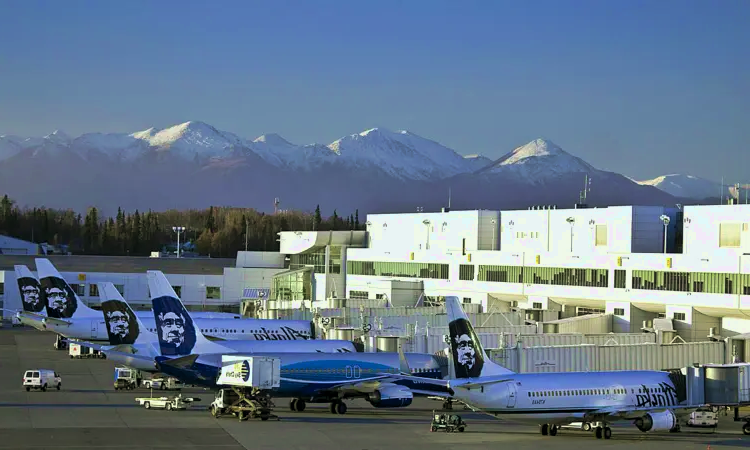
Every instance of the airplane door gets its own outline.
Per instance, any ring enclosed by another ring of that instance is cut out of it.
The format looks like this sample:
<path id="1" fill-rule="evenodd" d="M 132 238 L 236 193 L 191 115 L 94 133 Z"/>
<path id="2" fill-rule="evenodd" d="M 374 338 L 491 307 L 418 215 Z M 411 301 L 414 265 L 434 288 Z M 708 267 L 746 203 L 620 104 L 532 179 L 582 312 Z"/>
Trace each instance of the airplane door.
<path id="1" fill-rule="evenodd" d="M 516 386 L 514 382 L 510 382 L 505 384 L 508 391 L 507 394 L 507 400 L 508 398 L 507 407 L 510 408 L 514 408 L 516 404 Z"/>
<path id="2" fill-rule="evenodd" d="M 93 339 L 97 339 L 98 337 L 98 323 L 97 321 L 92 319 L 91 322 L 91 338 Z"/>

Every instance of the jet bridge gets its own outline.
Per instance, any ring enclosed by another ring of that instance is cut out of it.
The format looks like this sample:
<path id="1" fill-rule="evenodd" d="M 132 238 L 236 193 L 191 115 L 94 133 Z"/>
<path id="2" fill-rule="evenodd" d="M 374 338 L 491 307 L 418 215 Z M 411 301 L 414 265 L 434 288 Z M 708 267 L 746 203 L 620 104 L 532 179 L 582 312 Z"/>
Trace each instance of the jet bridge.
<path id="1" fill-rule="evenodd" d="M 744 422 L 743 431 L 744 435 L 750 435 L 750 416 L 739 417 L 739 407 L 750 406 L 750 363 L 734 363 L 732 364 L 716 364 L 696 365 L 684 369 L 687 395 L 687 401 L 689 405 L 705 405 L 713 407 L 734 407 L 734 421 Z"/>

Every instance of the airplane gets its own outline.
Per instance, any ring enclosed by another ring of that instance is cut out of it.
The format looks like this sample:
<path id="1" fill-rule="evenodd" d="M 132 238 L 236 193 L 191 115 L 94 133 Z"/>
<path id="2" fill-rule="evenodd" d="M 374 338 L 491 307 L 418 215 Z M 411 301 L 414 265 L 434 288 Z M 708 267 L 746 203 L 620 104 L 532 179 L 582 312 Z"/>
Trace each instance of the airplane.
<path id="1" fill-rule="evenodd" d="M 456 373 L 443 380 L 420 380 L 448 390 L 454 400 L 460 401 L 474 410 L 539 424 L 541 435 L 556 436 L 560 426 L 575 422 L 599 423 L 595 430 L 596 438 L 610 439 L 612 434 L 609 424 L 616 421 L 631 421 L 641 432 L 680 431 L 680 422 L 703 405 L 687 405 L 686 376 L 678 371 L 627 371 L 605 372 L 515 373 L 489 360 L 457 296 L 448 296 L 445 300 L 449 323 L 449 334 L 451 342 L 451 361 Z M 391 375 L 392 380 L 415 380 L 409 373 L 409 363 L 401 358 L 407 373 Z"/>
<path id="2" fill-rule="evenodd" d="M 411 372 L 420 376 L 415 380 L 401 381 L 394 383 L 383 381 L 388 377 L 381 372 L 398 373 L 400 365 L 399 355 L 395 353 L 362 353 L 281 352 L 271 350 L 248 353 L 231 353 L 217 349 L 210 349 L 210 353 L 201 353 L 199 346 L 211 344 L 186 313 L 184 307 L 165 279 L 159 283 L 159 277 L 149 272 L 149 283 L 153 293 L 152 303 L 160 331 L 157 335 L 161 356 L 142 359 L 156 365 L 158 372 L 173 376 L 188 384 L 206 387 L 215 388 L 222 365 L 222 356 L 270 356 L 282 358 L 281 385 L 274 395 L 293 398 L 289 407 L 294 411 L 304 411 L 307 402 L 330 403 L 330 412 L 336 414 L 346 414 L 347 407 L 343 400 L 350 398 L 365 398 L 374 406 L 379 408 L 402 407 L 411 405 L 414 394 L 430 396 L 435 395 L 446 396 L 446 389 L 424 389 L 423 377 L 441 378 L 448 358 L 430 354 L 409 353 L 405 356 L 415 369 Z M 117 350 L 104 350 L 109 360 L 120 356 Z M 186 317 L 183 323 L 177 325 L 177 318 Z"/>
<path id="3" fill-rule="evenodd" d="M 41 286 L 39 281 L 25 265 L 15 265 L 14 268 L 22 302 L 22 311 L 6 311 L 17 313 L 17 317 L 23 324 L 32 326 L 38 329 L 44 329 L 41 325 L 41 319 L 48 317 L 45 307 L 45 303 L 40 300 Z M 195 318 L 220 319 L 242 319 L 241 315 L 223 312 L 206 312 L 200 311 L 190 313 Z M 143 317 L 152 317 L 152 311 L 137 311 L 136 315 Z"/>
<path id="4" fill-rule="evenodd" d="M 76 340 L 74 342 L 103 351 L 107 357 L 117 363 L 124 364 L 134 369 L 153 373 L 157 372 L 153 359 L 157 356 L 162 356 L 157 335 L 148 329 L 127 303 L 112 282 L 97 283 L 102 300 L 102 310 L 109 341 L 109 346 Z M 261 351 L 286 352 L 357 352 L 353 342 L 344 340 L 311 340 L 291 341 L 237 340 L 214 342 L 204 338 L 195 340 L 195 350 L 201 352 L 222 352 L 230 354 L 239 352 L 252 353 Z M 169 295 L 182 305 L 172 287 L 161 272 L 154 272 L 149 280 L 152 296 Z M 169 328 L 167 340 L 171 331 L 175 338 L 184 333 L 177 333 L 180 324 L 183 331 L 189 331 L 182 320 L 176 320 L 173 327 Z M 183 305 L 182 314 L 187 313 Z"/>
<path id="5" fill-rule="evenodd" d="M 82 339 L 95 342 L 108 342 L 108 337 L 101 312 L 90 308 L 84 304 L 51 263 L 46 259 L 35 259 L 39 281 L 35 283 L 30 271 L 24 266 L 16 266 L 16 272 L 24 310 L 17 314 L 22 323 L 33 323 L 36 328 L 53 332 L 69 338 Z M 237 339 L 283 341 L 315 339 L 315 329 L 312 321 L 298 320 L 254 319 L 218 319 L 196 318 L 194 323 L 213 340 Z M 155 331 L 155 324 L 153 313 L 148 310 L 139 315 L 148 330 Z M 33 299 L 32 291 L 37 288 L 36 301 L 33 305 L 28 301 Z"/>

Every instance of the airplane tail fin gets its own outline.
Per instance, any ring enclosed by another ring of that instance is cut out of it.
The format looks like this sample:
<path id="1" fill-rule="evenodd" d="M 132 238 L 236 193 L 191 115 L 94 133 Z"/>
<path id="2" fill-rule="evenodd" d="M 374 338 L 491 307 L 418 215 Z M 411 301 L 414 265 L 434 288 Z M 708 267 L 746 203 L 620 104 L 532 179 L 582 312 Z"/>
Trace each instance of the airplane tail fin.
<path id="1" fill-rule="evenodd" d="M 161 355 L 158 351 L 158 339 L 155 333 L 148 330 L 122 296 L 113 283 L 109 282 L 97 283 L 101 300 L 101 305 L 110 344 L 115 345 L 145 345 L 156 355 Z"/>
<path id="2" fill-rule="evenodd" d="M 92 309 L 85 305 L 48 259 L 42 258 L 36 258 L 35 262 L 41 288 L 41 297 L 46 308 L 48 316 L 53 318 L 66 319 L 76 317 L 93 317 L 97 318 L 101 317 L 101 312 Z"/>
<path id="3" fill-rule="evenodd" d="M 192 353 L 222 353 L 228 350 L 225 347 L 208 340 L 196 325 L 164 274 L 160 271 L 147 271 L 148 283 L 153 307 L 158 338 L 161 354 L 167 356 L 186 356 Z"/>
<path id="4" fill-rule="evenodd" d="M 459 298 L 454 296 L 449 296 L 444 299 L 448 316 L 452 363 L 455 369 L 455 378 L 459 379 L 466 378 L 475 378 L 487 376 L 512 374 L 515 373 L 493 362 L 487 355 L 467 316 L 461 306 Z"/>
<path id="5" fill-rule="evenodd" d="M 26 265 L 15 265 L 14 268 L 19 290 L 21 296 L 23 311 L 36 313 L 40 315 L 46 315 L 45 308 L 45 303 L 41 295 L 41 286 L 39 281 L 32 273 Z"/>

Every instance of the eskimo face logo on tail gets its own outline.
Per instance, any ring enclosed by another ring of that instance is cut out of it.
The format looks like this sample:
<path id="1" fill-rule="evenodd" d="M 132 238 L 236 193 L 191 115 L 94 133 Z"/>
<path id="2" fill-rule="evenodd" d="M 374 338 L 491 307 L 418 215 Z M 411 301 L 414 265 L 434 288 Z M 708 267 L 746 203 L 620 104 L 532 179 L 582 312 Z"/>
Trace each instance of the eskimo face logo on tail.
<path id="1" fill-rule="evenodd" d="M 138 322 L 134 314 L 126 304 L 118 300 L 109 300 L 101 303 L 111 346 L 112 345 L 133 344 L 136 340 L 139 334 L 139 329 Z"/>
<path id="2" fill-rule="evenodd" d="M 41 289 L 40 283 L 35 278 L 29 277 L 19 277 L 17 280 L 21 296 L 23 308 L 24 311 L 33 312 L 41 312 L 44 308 L 45 304 L 40 297 Z"/>
<path id="3" fill-rule="evenodd" d="M 480 377 L 484 363 L 483 351 L 480 343 L 470 324 L 466 319 L 460 318 L 449 323 L 449 330 L 452 354 L 456 373 L 456 378 L 471 378 Z"/>
<path id="4" fill-rule="evenodd" d="M 183 312 L 183 308 L 178 299 L 166 296 L 153 299 L 153 304 L 157 328 L 157 333 L 162 353 L 169 356 L 179 355 L 185 356 L 190 354 L 196 342 L 196 333 L 192 319 Z"/>
<path id="5" fill-rule="evenodd" d="M 76 299 L 75 294 L 63 279 L 55 277 L 45 277 L 40 280 L 42 298 L 47 310 L 48 316 L 54 318 L 71 318 L 77 309 L 78 305 Z"/>

